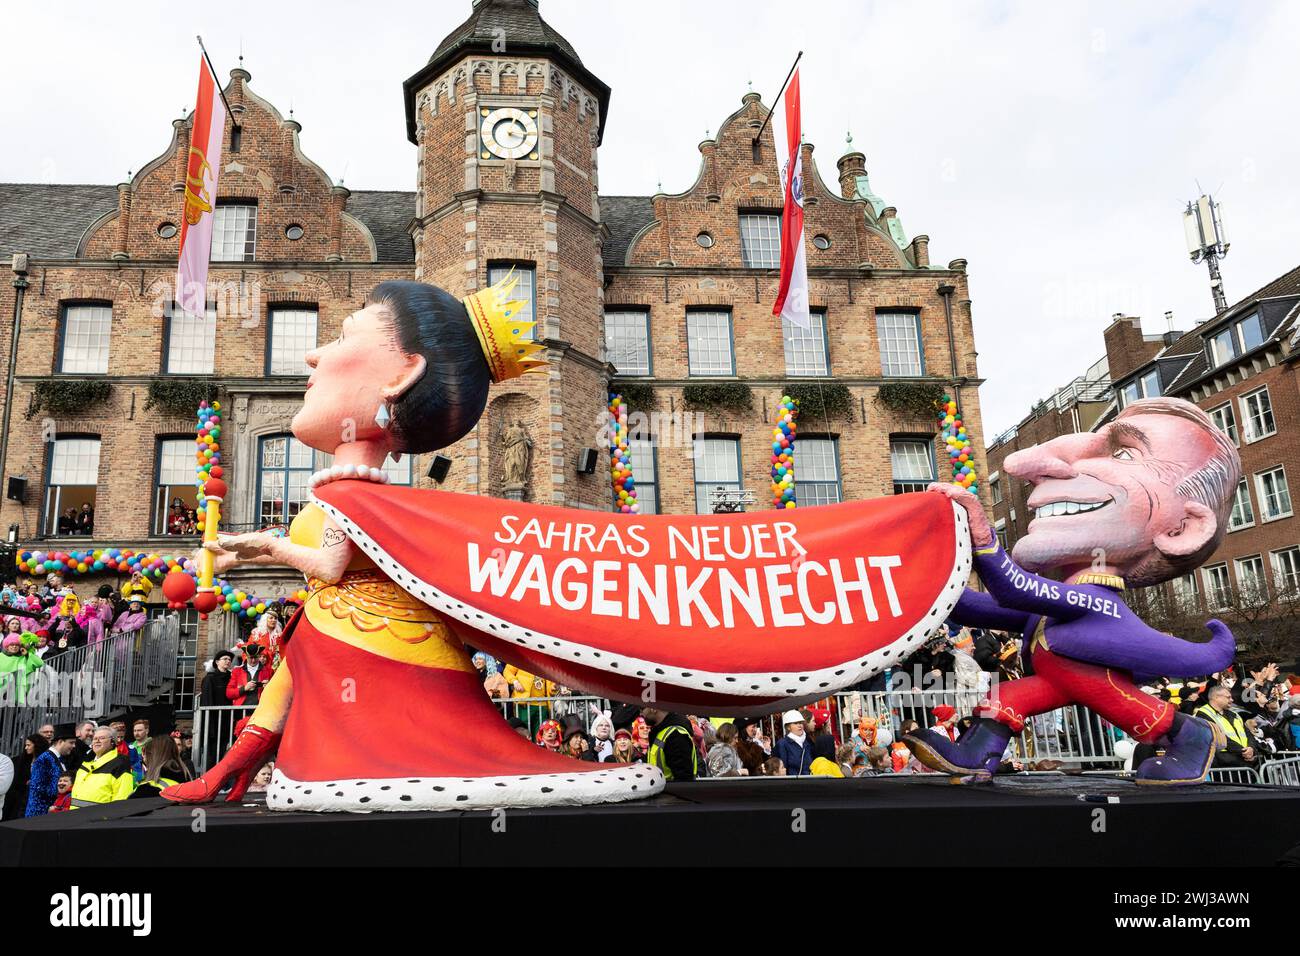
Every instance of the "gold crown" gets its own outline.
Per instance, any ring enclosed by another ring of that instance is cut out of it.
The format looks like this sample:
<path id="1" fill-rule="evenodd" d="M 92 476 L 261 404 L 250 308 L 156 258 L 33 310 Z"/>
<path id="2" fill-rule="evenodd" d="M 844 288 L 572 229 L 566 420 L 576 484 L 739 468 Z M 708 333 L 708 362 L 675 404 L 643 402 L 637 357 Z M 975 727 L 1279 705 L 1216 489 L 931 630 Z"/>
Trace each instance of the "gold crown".
<path id="1" fill-rule="evenodd" d="M 509 298 L 519 280 L 512 270 L 507 276 L 487 288 L 471 294 L 463 300 L 489 366 L 492 382 L 500 383 L 546 366 L 544 347 L 528 336 L 538 323 L 519 318 L 526 302 Z"/>

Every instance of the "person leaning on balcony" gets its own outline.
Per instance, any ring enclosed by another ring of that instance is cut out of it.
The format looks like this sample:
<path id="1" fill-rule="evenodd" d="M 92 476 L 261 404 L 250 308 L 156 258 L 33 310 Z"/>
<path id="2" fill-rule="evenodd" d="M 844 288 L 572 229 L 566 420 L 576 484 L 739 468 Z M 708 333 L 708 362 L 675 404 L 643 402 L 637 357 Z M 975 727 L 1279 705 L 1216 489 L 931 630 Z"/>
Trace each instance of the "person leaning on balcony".
<path id="1" fill-rule="evenodd" d="M 1258 756 L 1240 715 L 1230 710 L 1232 695 L 1229 689 L 1221 685 L 1217 685 L 1208 692 L 1208 703 L 1198 708 L 1195 713 L 1221 729 L 1228 740 L 1226 748 L 1219 750 L 1214 759 L 1214 766 L 1219 767 L 1254 765 Z"/>
<path id="2" fill-rule="evenodd" d="M 116 734 L 110 727 L 101 726 L 95 730 L 92 742 L 93 757 L 79 768 L 74 782 L 71 801 L 74 809 L 128 798 L 135 788 L 130 757 L 118 753 Z"/>

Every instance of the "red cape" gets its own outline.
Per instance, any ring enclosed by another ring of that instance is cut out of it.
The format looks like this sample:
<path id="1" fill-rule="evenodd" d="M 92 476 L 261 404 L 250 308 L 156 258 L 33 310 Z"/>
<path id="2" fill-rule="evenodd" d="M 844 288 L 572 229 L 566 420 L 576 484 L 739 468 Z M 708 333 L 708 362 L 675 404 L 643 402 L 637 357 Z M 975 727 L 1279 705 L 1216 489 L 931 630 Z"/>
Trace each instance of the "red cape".
<path id="1" fill-rule="evenodd" d="M 970 574 L 971 555 L 965 515 L 942 496 L 921 493 L 803 509 L 700 516 L 633 516 L 518 503 L 502 499 L 340 480 L 316 489 L 315 500 L 378 567 L 413 596 L 440 611 L 467 644 L 588 693 L 702 713 L 767 712 L 772 704 L 818 699 L 899 663 L 950 614 Z"/>

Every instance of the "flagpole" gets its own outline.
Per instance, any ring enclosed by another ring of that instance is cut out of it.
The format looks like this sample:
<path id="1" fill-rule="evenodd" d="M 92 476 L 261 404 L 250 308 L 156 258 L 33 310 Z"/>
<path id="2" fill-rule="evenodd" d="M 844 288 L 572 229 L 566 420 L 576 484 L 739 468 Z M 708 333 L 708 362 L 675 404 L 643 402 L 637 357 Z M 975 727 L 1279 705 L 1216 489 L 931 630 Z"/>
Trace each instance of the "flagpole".
<path id="1" fill-rule="evenodd" d="M 766 127 L 772 114 L 775 110 L 780 101 L 781 97 L 793 74 L 803 54 L 803 50 L 799 50 L 797 55 L 776 97 L 773 102 L 773 107 L 765 117 L 763 122 L 753 139 L 753 142 L 757 143 Z"/>
<path id="2" fill-rule="evenodd" d="M 238 128 L 241 127 L 236 115 L 231 108 L 222 88 L 218 73 L 217 73 L 203 42 L 201 36 L 196 35 L 196 39 L 200 47 L 202 55 L 210 70 L 213 76 L 216 89 L 222 100 L 233 127 Z"/>

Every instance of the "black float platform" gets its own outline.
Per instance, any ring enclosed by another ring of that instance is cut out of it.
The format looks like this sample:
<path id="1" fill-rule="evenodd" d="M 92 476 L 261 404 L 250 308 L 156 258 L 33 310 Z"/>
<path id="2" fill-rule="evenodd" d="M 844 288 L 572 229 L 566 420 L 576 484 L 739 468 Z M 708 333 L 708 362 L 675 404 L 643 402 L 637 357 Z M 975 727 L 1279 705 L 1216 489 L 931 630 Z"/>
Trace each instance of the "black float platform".
<path id="1" fill-rule="evenodd" d="M 987 785 L 955 785 L 946 778 L 921 776 L 856 779 L 721 780 L 672 785 L 659 797 L 629 804 L 579 808 L 434 813 L 316 814 L 266 811 L 259 798 L 243 805 L 212 804 L 196 817 L 195 808 L 142 799 L 0 825 L 0 866 L 220 865 L 216 845 L 256 847 L 258 861 L 317 867 L 345 865 L 512 865 L 531 860 L 548 865 L 995 865 L 1150 866 L 1189 861 L 1201 866 L 1269 865 L 1300 841 L 1300 789 L 1215 785 L 1186 789 L 1139 788 L 1127 780 L 1101 776 L 1032 775 L 1000 778 Z M 1270 834 L 1267 840 L 1241 838 L 1245 833 Z"/>

